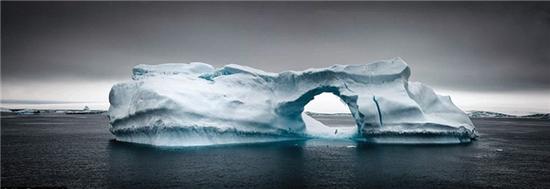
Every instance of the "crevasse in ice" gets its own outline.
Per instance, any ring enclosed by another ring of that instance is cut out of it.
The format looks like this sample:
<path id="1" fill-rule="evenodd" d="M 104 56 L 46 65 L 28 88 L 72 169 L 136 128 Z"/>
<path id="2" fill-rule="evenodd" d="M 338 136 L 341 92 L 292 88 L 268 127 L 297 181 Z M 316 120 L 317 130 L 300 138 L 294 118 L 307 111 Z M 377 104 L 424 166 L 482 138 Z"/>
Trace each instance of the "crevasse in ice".
<path id="1" fill-rule="evenodd" d="M 217 69 L 205 63 L 147 65 L 137 65 L 133 70 L 132 80 L 114 85 L 109 96 L 110 105 L 109 112 L 111 131 L 119 141 L 131 142 L 165 146 L 187 146 L 261 142 L 310 138 L 343 138 L 376 143 L 460 143 L 469 142 L 476 137 L 475 127 L 465 113 L 454 105 L 449 96 L 440 96 L 427 86 L 417 82 L 409 82 L 410 68 L 400 57 L 361 65 L 335 65 L 327 68 L 271 73 L 248 67 L 231 64 Z M 344 130 L 335 134 L 334 128 L 328 127 L 303 113 L 305 105 L 317 95 L 324 92 L 330 92 L 341 98 L 348 106 L 356 123 L 356 128 Z"/>

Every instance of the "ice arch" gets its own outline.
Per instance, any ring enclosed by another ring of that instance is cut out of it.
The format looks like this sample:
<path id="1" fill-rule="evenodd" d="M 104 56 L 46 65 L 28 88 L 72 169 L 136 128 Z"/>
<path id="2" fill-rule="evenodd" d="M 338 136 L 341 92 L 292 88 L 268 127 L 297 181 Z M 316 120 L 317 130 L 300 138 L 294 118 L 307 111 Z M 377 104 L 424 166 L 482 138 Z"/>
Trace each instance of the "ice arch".
<path id="1" fill-rule="evenodd" d="M 335 65 L 328 68 L 272 73 L 238 65 L 229 65 L 216 69 L 205 63 L 147 65 L 138 65 L 133 70 L 132 81 L 114 85 L 110 93 L 110 104 L 109 115 L 112 133 L 116 136 L 117 140 L 158 145 L 174 145 L 179 146 L 268 141 L 315 137 L 327 137 L 317 130 L 307 130 L 305 124 L 317 124 L 301 115 L 305 105 L 320 93 L 329 92 L 338 96 L 348 105 L 357 125 L 357 134 L 354 139 L 372 142 L 391 143 L 455 143 L 468 142 L 476 136 L 474 126 L 466 115 L 452 103 L 449 97 L 436 95 L 432 89 L 419 83 L 408 81 L 410 70 L 407 64 L 400 58 L 396 58 L 362 65 Z"/>
<path id="2" fill-rule="evenodd" d="M 356 102 L 356 97 L 343 96 L 340 92 L 338 87 L 330 86 L 322 86 L 310 90 L 306 92 L 298 98 L 294 100 L 281 103 L 275 111 L 281 116 L 286 117 L 290 119 L 294 119 L 298 120 L 298 124 L 305 124 L 302 118 L 304 116 L 308 116 L 301 114 L 304 112 L 304 108 L 307 104 L 313 100 L 315 96 L 328 92 L 333 94 L 338 97 L 348 106 L 351 111 L 357 109 L 349 106 L 353 106 Z"/>
<path id="3" fill-rule="evenodd" d="M 323 93 L 331 93 L 340 98 L 348 107 L 350 111 L 357 109 L 352 107 L 356 102 L 355 100 L 356 98 L 344 96 L 339 91 L 338 87 L 328 86 L 320 86 L 322 87 L 315 88 L 305 93 L 301 96 L 293 101 L 285 102 L 281 103 L 276 110 L 279 116 L 286 117 L 290 120 L 295 120 L 295 125 L 303 127 L 305 133 L 313 137 L 328 138 L 353 138 L 357 137 L 360 132 L 360 125 L 357 124 L 357 129 L 355 129 L 355 132 L 341 132 L 338 134 L 334 133 L 335 128 L 331 128 L 312 118 L 308 115 L 304 113 L 304 107 L 313 100 L 315 96 L 319 95 Z"/>
<path id="4" fill-rule="evenodd" d="M 333 93 L 324 92 L 317 95 L 304 106 L 304 110 L 301 114 L 302 119 L 305 124 L 306 133 L 308 133 L 313 136 L 317 136 L 325 138 L 342 139 L 356 138 L 360 131 L 355 119 L 351 115 L 349 106 L 338 96 Z M 327 118 L 331 118 L 328 121 Z"/>

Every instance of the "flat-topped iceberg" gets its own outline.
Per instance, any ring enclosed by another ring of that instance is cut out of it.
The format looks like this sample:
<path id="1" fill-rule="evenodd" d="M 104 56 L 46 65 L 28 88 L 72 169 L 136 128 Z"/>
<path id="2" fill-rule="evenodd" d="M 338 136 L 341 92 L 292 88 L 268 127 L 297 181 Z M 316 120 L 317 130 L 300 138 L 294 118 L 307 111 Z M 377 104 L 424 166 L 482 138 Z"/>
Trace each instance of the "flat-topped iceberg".
<path id="1" fill-rule="evenodd" d="M 408 81 L 410 70 L 407 64 L 400 58 L 395 58 L 362 65 L 335 65 L 327 68 L 271 73 L 248 67 L 231 64 L 217 69 L 205 63 L 142 65 L 134 67 L 131 81 L 117 84 L 113 86 L 109 96 L 110 105 L 109 112 L 111 130 L 117 140 L 131 142 L 165 146 L 185 146 L 274 141 L 307 138 L 344 138 L 379 143 L 460 143 L 467 142 L 476 137 L 475 127 L 466 114 L 454 105 L 448 96 L 439 96 L 430 88 L 420 83 Z M 334 129 L 326 126 L 303 113 L 305 105 L 317 95 L 325 92 L 330 92 L 341 98 L 348 106 L 358 127 L 335 133 Z"/>

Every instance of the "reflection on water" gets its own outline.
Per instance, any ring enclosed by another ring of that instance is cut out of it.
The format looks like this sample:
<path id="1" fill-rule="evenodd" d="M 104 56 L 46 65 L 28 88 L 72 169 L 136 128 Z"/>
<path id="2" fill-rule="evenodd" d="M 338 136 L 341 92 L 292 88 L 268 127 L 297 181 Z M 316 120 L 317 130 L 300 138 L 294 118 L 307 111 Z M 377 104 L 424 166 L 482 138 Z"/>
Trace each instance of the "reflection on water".
<path id="1" fill-rule="evenodd" d="M 174 186 L 233 187 L 296 188 L 309 186 L 322 187 L 327 187 L 336 185 L 350 187 L 370 186 L 375 187 L 383 187 L 383 183 L 393 186 L 423 186 L 417 183 L 419 178 L 434 177 L 434 173 L 448 172 L 452 178 L 458 175 L 465 175 L 468 169 L 464 167 L 458 169 L 444 165 L 437 165 L 456 159 L 453 155 L 457 155 L 467 149 L 469 145 L 377 145 L 357 143 L 352 141 L 327 140 L 290 141 L 269 143 L 177 148 L 171 147 L 155 147 L 147 145 L 132 144 L 110 140 L 108 147 L 110 164 L 109 175 L 109 186 L 118 188 L 128 186 L 139 181 L 140 187 L 151 187 L 158 186 L 167 187 Z M 400 183 L 391 183 L 391 178 L 400 178 Z M 449 168 L 454 168 L 453 173 L 445 170 Z M 440 153 L 448 154 L 441 157 Z"/>
<path id="2" fill-rule="evenodd" d="M 280 183 L 280 187 L 291 188 L 302 187 L 304 182 L 303 167 L 303 148 L 305 141 L 293 141 L 273 143 L 252 144 L 178 148 L 172 147 L 158 147 L 120 142 L 111 139 L 108 146 L 110 170 L 109 185 L 117 188 L 126 186 L 139 180 L 142 187 L 165 186 L 202 186 L 215 187 L 261 186 L 274 183 L 269 179 L 274 178 L 285 182 Z"/>

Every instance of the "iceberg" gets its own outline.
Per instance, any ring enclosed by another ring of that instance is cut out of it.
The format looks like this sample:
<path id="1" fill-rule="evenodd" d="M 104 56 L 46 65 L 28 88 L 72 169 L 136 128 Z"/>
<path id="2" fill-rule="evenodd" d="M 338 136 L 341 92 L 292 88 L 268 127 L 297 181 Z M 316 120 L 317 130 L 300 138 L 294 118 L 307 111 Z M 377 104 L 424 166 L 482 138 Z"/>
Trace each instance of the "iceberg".
<path id="1" fill-rule="evenodd" d="M 474 125 L 465 113 L 454 105 L 449 97 L 437 95 L 431 88 L 418 82 L 409 81 L 410 68 L 400 57 L 368 64 L 352 65 L 336 65 L 326 68 L 272 73 L 240 65 L 232 64 L 217 68 L 208 64 L 196 62 L 187 64 L 177 63 L 154 65 L 138 65 L 133 68 L 132 80 L 114 85 L 109 94 L 110 107 L 108 113 L 111 131 L 119 141 L 165 146 L 188 146 L 264 142 L 313 138 L 338 138 L 377 143 L 466 143 L 477 137 Z M 348 106 L 356 123 L 356 128 L 343 129 L 338 132 L 304 113 L 304 106 L 316 96 L 325 92 L 334 93 Z"/>

